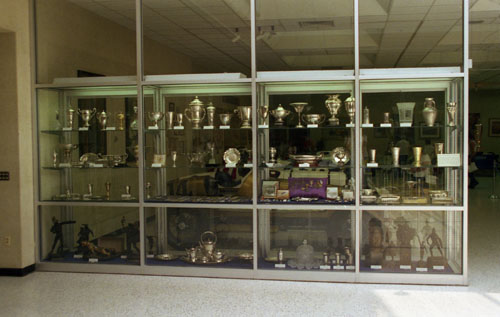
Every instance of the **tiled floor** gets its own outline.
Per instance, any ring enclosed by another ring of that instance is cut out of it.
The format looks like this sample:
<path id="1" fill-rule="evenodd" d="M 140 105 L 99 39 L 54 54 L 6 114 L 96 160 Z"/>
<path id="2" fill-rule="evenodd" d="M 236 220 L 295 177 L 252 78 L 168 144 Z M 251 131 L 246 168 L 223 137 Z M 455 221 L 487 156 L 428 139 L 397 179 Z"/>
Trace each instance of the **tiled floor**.
<path id="1" fill-rule="evenodd" d="M 395 285 L 363 285 L 210 279 L 92 274 L 48 273 L 37 272 L 22 278 L 0 277 L 0 316 L 180 316 L 260 316 L 264 315 L 279 316 L 305 315 L 356 316 L 500 316 L 500 229 L 500 201 L 488 200 L 491 179 L 480 179 L 480 185 L 470 192 L 470 253 L 469 287 L 450 287 Z"/>

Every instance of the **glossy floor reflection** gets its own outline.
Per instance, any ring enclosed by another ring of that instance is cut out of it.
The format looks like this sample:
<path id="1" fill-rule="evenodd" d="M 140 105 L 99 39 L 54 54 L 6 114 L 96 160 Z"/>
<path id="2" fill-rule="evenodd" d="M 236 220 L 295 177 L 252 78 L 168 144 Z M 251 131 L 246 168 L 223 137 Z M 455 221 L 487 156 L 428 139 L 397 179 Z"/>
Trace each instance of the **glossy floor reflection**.
<path id="1" fill-rule="evenodd" d="M 204 316 L 260 316 L 264 315 L 281 316 L 323 315 L 338 316 L 500 316 L 500 237 L 500 200 L 494 201 L 488 199 L 492 180 L 484 177 L 476 188 L 470 191 L 470 210 L 469 287 L 447 287 L 400 285 L 366 285 L 235 280 L 99 274 L 49 273 L 36 272 L 23 278 L 0 277 L 0 316 L 66 316 L 70 315 L 141 316 L 171 316 L 175 315 Z"/>

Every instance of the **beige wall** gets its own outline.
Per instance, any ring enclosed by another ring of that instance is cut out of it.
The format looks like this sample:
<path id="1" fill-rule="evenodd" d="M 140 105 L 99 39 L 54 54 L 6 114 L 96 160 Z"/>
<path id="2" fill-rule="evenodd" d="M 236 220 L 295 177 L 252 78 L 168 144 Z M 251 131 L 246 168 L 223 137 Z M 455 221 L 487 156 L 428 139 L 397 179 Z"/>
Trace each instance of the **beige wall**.
<path id="1" fill-rule="evenodd" d="M 11 172 L 11 178 L 10 182 L 1 182 L 0 188 L 0 237 L 11 236 L 11 247 L 0 242 L 0 268 L 21 268 L 34 264 L 34 221 L 32 184 L 33 184 L 31 121 L 31 74 L 29 30 L 29 0 L 0 0 L 0 28 L 13 33 L 0 36 L 0 100 L 0 107 L 2 114 L 0 118 L 0 133 L 2 140 L 0 147 L 0 170 Z"/>

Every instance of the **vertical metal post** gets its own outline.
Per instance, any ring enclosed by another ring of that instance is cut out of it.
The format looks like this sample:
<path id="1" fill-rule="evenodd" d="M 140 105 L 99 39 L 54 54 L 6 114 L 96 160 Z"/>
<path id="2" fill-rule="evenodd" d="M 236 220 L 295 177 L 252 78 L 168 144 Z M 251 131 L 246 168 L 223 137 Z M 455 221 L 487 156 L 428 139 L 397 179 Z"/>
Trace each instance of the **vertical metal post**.
<path id="1" fill-rule="evenodd" d="M 142 92 L 143 84 L 143 59 L 142 14 L 142 0 L 136 0 L 136 71 L 137 85 L 138 127 L 138 145 L 139 149 L 138 180 L 139 217 L 140 221 L 140 265 L 145 266 L 146 243 L 145 236 L 145 222 L 146 220 L 144 206 L 144 136 L 143 127 L 144 123 L 143 120 L 144 116 L 143 101 L 143 90 Z"/>
<path id="2" fill-rule="evenodd" d="M 464 75 L 463 88 L 463 120 L 462 118 L 464 135 L 463 140 L 463 191 L 463 217 L 462 226 L 463 246 L 462 250 L 463 264 L 462 271 L 463 269 L 463 284 L 468 284 L 468 204 L 468 166 L 466 158 L 468 157 L 469 149 L 468 142 L 469 128 L 468 130 L 469 107 L 469 0 L 464 0 L 463 3 L 463 71 Z"/>
<path id="3" fill-rule="evenodd" d="M 355 280 L 359 281 L 360 268 L 361 238 L 361 215 L 359 196 L 360 198 L 361 175 L 360 160 L 361 156 L 360 152 L 361 146 L 361 106 L 360 102 L 361 92 L 360 94 L 359 65 L 359 0 L 354 0 L 354 54 L 355 96 L 355 114 L 356 112 L 355 121 L 355 168 L 355 211 L 356 215 L 355 228 L 356 232 L 355 236 L 356 241 L 355 254 Z"/>
<path id="4" fill-rule="evenodd" d="M 253 206 L 252 211 L 253 247 L 253 270 L 256 271 L 258 266 L 258 233 L 257 196 L 258 167 L 257 144 L 258 112 L 257 109 L 257 87 L 256 78 L 257 74 L 256 53 L 256 0 L 250 0 L 251 36 L 251 82 L 252 104 L 252 117 L 254 118 L 252 121 L 252 161 L 253 165 L 252 169 L 253 173 L 252 176 L 253 180 L 252 201 Z"/>
<path id="5" fill-rule="evenodd" d="M 490 196 L 488 197 L 491 199 L 499 199 L 499 197 L 496 193 L 496 171 L 497 167 L 496 163 L 496 159 L 494 159 L 493 162 L 493 169 L 492 186 L 492 192 Z"/>

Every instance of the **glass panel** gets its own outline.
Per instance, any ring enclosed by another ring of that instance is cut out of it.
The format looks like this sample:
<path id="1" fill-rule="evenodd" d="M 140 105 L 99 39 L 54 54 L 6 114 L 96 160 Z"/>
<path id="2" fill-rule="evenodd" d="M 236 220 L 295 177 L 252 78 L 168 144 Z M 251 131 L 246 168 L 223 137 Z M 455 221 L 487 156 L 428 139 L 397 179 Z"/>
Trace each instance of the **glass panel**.
<path id="1" fill-rule="evenodd" d="M 362 137 L 362 189 L 361 204 L 461 205 L 463 197 L 462 191 L 463 177 L 463 105 L 461 99 L 461 80 L 445 80 L 423 81 L 381 81 L 365 82 L 361 83 L 363 112 Z"/>
<path id="2" fill-rule="evenodd" d="M 57 206 L 42 206 L 40 209 L 41 261 L 77 263 L 130 264 L 139 266 L 140 250 L 140 236 L 139 213 L 137 208 L 83 207 Z"/>
<path id="3" fill-rule="evenodd" d="M 252 195 L 252 158 L 251 153 L 252 145 L 251 118 L 246 115 L 251 114 L 251 88 L 249 84 L 214 84 L 210 85 L 187 85 L 153 86 L 144 88 L 145 130 L 145 175 L 146 191 L 145 196 L 147 201 L 230 203 L 251 203 Z"/>
<path id="4" fill-rule="evenodd" d="M 138 193 L 137 147 L 137 87 L 88 87 L 86 88 L 50 89 L 37 89 L 39 140 L 40 189 L 41 200 L 74 201 L 137 201 Z"/>
<path id="5" fill-rule="evenodd" d="M 253 240 L 252 210 L 193 209 L 177 208 L 146 208 L 146 235 L 148 242 L 146 261 L 147 265 L 162 265 L 192 267 L 190 266 L 249 269 L 253 268 Z"/>
<path id="6" fill-rule="evenodd" d="M 143 0 L 144 53 L 145 73 L 147 75 L 189 73 L 210 73 L 235 72 L 250 75 L 250 0 L 231 1 L 215 0 L 198 1 L 194 0 L 183 1 L 177 0 L 162 1 L 154 0 Z"/>
<path id="7" fill-rule="evenodd" d="M 105 1 L 65 0 L 36 0 L 36 28 L 37 58 L 37 83 L 51 83 L 57 78 L 132 75 L 136 75 L 136 23 L 135 0 Z"/>
<path id="8" fill-rule="evenodd" d="M 367 68 L 429 67 L 442 66 L 459 66 L 463 64 L 463 11 L 462 0 L 400 0 L 392 1 L 364 0 L 359 2 L 360 17 L 359 21 L 360 45 L 360 67 Z"/>
<path id="9" fill-rule="evenodd" d="M 256 37 L 257 71 L 266 71 L 311 70 L 340 69 L 354 69 L 354 1 L 338 0 L 334 1 L 328 0 L 315 1 L 299 0 L 256 0 Z"/>
<path id="10" fill-rule="evenodd" d="M 330 271 L 354 271 L 355 253 L 355 212 L 348 210 L 335 211 L 259 210 L 258 216 L 259 226 L 259 259 L 258 264 L 260 269 L 310 269 Z"/>
<path id="11" fill-rule="evenodd" d="M 362 250 L 360 266 L 360 271 L 403 273 L 427 273 L 458 274 L 462 273 L 462 211 L 392 211 L 364 211 L 362 219 Z"/>
<path id="12" fill-rule="evenodd" d="M 346 110 L 346 104 L 354 106 L 354 99 L 348 99 L 353 93 L 354 86 L 352 82 L 326 82 L 322 83 L 269 83 L 260 85 L 258 98 L 259 112 L 264 111 L 269 104 L 268 113 L 265 119 L 260 114 L 258 135 L 259 189 L 259 200 L 263 203 L 307 203 L 354 204 L 354 174 L 355 140 L 354 117 L 354 107 L 351 113 L 352 122 Z"/>

